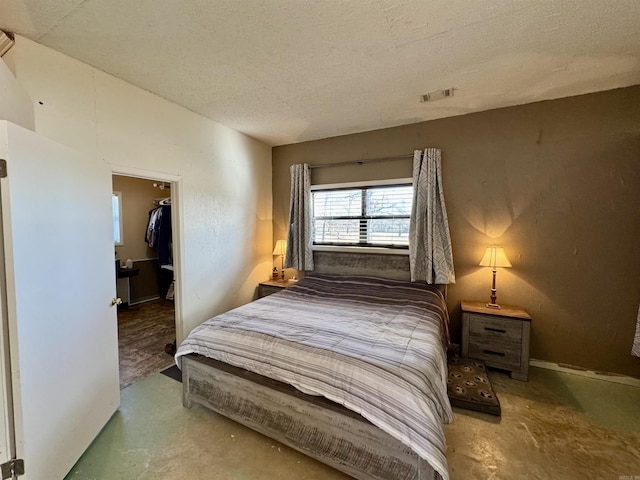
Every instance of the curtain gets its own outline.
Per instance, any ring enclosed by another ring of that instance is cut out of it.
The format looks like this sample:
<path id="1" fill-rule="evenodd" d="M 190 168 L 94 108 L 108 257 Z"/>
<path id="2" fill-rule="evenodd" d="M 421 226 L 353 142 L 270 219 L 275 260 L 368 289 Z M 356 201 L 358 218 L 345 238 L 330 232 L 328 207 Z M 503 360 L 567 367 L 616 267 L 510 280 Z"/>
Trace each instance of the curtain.
<path id="1" fill-rule="evenodd" d="M 413 184 L 414 194 L 409 233 L 410 268 L 412 281 L 425 281 L 430 284 L 444 284 L 455 283 L 452 249 L 442 184 L 441 161 L 441 150 L 434 148 L 429 148 L 422 152 L 418 150 L 414 151 L 413 170 Z"/>
<path id="2" fill-rule="evenodd" d="M 289 223 L 285 264 L 285 268 L 294 268 L 299 270 L 310 271 L 314 269 L 313 257 L 311 247 L 311 205 L 310 182 L 310 170 L 308 164 L 299 164 L 290 166 L 291 178 L 291 189 Z"/>

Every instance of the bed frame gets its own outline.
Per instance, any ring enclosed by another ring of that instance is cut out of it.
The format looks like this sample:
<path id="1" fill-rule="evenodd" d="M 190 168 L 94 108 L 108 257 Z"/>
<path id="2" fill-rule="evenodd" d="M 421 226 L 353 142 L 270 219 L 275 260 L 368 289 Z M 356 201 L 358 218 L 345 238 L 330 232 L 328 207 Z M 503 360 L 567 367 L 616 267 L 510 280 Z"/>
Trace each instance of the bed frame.
<path id="1" fill-rule="evenodd" d="M 304 394 L 291 386 L 224 363 L 194 354 L 182 356 L 183 405 L 189 409 L 194 403 L 206 407 L 360 480 L 435 480 L 441 478 L 428 463 L 409 448 L 356 413 L 323 397 Z M 383 276 L 396 279 L 408 279 L 408 257 L 395 255 L 362 255 L 316 252 L 314 256 L 317 272 Z"/>

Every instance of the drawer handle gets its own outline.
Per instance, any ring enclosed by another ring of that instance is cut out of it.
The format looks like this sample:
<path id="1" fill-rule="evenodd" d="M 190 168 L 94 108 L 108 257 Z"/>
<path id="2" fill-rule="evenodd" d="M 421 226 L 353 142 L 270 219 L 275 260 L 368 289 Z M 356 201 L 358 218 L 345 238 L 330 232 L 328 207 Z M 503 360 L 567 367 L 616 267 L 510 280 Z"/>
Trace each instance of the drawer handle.
<path id="1" fill-rule="evenodd" d="M 485 330 L 488 331 L 500 333 L 506 333 L 506 330 L 502 329 L 495 328 L 489 327 L 484 327 Z"/>
<path id="2" fill-rule="evenodd" d="M 505 357 L 505 353 L 499 352 L 497 352 L 489 350 L 484 349 L 483 352 L 484 353 L 492 355 L 496 355 L 498 356 Z"/>

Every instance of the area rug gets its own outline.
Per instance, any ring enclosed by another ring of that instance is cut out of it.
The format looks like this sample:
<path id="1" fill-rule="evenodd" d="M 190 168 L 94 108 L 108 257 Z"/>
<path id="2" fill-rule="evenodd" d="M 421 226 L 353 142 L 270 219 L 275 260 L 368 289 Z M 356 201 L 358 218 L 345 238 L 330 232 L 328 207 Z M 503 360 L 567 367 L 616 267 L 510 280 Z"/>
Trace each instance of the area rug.
<path id="1" fill-rule="evenodd" d="M 448 360 L 448 368 L 447 387 L 449 399 L 452 406 L 465 409 L 482 412 L 497 416 L 501 416 L 501 409 L 499 401 L 492 387 L 487 374 L 486 367 L 483 361 L 465 358 L 453 357 Z"/>
<path id="2" fill-rule="evenodd" d="M 161 371 L 160 373 L 173 379 L 179 382 L 182 382 L 182 373 L 180 369 L 175 365 L 170 366 L 172 367 L 165 368 L 167 369 Z"/>

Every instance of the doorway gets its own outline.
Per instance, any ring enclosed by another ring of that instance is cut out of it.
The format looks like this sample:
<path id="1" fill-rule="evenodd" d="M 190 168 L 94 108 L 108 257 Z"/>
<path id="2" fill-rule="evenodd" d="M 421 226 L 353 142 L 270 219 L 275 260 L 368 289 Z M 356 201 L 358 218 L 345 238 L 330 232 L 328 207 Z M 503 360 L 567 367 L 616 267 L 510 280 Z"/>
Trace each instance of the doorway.
<path id="1" fill-rule="evenodd" d="M 118 330 L 120 385 L 122 389 L 172 365 L 174 361 L 171 351 L 176 338 L 175 291 L 172 213 L 172 182 L 135 176 L 114 174 L 112 178 L 114 215 L 116 280 L 118 297 L 123 301 L 118 308 Z"/>

